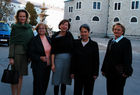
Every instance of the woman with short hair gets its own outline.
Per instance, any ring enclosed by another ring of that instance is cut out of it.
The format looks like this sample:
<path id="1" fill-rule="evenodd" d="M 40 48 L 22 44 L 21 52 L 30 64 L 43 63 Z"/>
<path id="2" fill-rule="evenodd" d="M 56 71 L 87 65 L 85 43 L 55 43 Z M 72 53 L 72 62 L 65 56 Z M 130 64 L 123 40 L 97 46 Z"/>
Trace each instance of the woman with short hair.
<path id="1" fill-rule="evenodd" d="M 94 83 L 97 77 L 98 77 L 99 67 L 99 53 L 98 46 L 97 42 L 93 41 L 89 36 L 90 32 L 90 27 L 86 24 L 82 24 L 84 25 L 81 25 L 79 29 L 80 31 L 80 37 L 81 35 L 80 39 L 75 40 L 74 43 L 74 47 L 72 57 L 71 73 L 71 77 L 74 78 L 74 95 L 93 95 L 93 93 Z M 84 94 L 82 94 L 82 93 L 84 89 Z"/>
<path id="2" fill-rule="evenodd" d="M 124 36 L 125 32 L 125 28 L 122 24 L 118 23 L 117 23 L 113 25 L 112 30 L 114 34 L 114 36 L 113 38 L 109 40 L 105 56 L 102 67 L 101 71 L 102 71 L 103 76 L 107 77 L 106 78 L 107 86 L 107 95 L 123 95 L 125 83 L 127 78 L 132 75 L 133 70 L 131 64 L 132 66 L 132 49 L 130 40 L 125 37 Z"/>

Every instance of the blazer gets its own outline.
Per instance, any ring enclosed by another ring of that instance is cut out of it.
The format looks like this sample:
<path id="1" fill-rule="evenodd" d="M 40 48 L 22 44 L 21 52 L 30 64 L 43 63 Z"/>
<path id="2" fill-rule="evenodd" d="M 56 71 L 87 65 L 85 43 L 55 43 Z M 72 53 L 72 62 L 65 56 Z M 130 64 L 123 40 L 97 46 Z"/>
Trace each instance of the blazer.
<path id="1" fill-rule="evenodd" d="M 131 76 L 133 71 L 131 64 L 132 66 L 132 49 L 130 40 L 128 40 L 128 39 L 124 37 L 125 38 L 122 38 L 118 43 L 114 42 L 116 43 L 112 43 L 112 40 L 114 39 L 109 40 L 105 56 L 101 70 L 101 71 L 105 73 L 105 76 L 109 75 L 113 76 L 111 75 L 117 76 L 123 74 L 123 73 L 129 76 Z"/>
<path id="2" fill-rule="evenodd" d="M 99 68 L 99 52 L 98 45 L 94 40 L 93 42 L 90 38 L 89 41 L 83 48 L 82 42 L 81 44 L 81 39 L 77 39 L 79 40 L 75 40 L 74 43 L 74 47 L 72 55 L 72 61 L 71 70 L 71 74 L 79 75 L 94 76 L 98 76 Z"/>
<path id="3" fill-rule="evenodd" d="M 31 41 L 29 45 L 29 49 L 28 53 L 32 63 L 31 62 L 31 67 L 35 67 L 37 64 L 44 63 L 46 66 L 47 63 L 46 62 L 42 62 L 42 59 L 41 61 L 40 56 L 45 56 L 45 53 L 43 45 L 39 36 L 40 35 L 38 35 L 34 37 Z M 51 46 L 51 43 L 50 38 L 46 36 L 46 37 L 48 40 L 48 41 L 50 44 Z"/>

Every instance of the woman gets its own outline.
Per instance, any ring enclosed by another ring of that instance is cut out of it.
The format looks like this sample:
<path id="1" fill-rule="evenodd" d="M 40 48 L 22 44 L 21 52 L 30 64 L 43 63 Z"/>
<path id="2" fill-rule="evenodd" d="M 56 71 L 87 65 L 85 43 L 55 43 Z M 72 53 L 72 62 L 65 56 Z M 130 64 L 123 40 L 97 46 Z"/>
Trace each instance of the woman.
<path id="1" fill-rule="evenodd" d="M 93 95 L 93 91 L 94 83 L 98 75 L 99 69 L 99 55 L 98 44 L 94 41 L 91 40 L 89 36 L 90 32 L 90 29 L 88 25 L 86 24 L 84 24 L 80 26 L 80 31 L 81 39 L 79 39 L 75 40 L 74 45 L 73 53 L 72 58 L 71 75 L 72 78 L 74 78 L 74 95 L 82 95 L 82 92 L 84 88 L 84 95 Z"/>
<path id="2" fill-rule="evenodd" d="M 29 24 L 28 23 L 29 19 L 29 15 L 27 11 L 25 10 L 18 10 L 16 16 L 15 15 L 16 23 L 11 26 L 12 27 L 10 39 L 9 56 L 9 63 L 12 64 L 12 69 L 16 70 L 18 71 L 20 75 L 18 84 L 12 84 L 11 87 L 12 91 L 12 95 L 20 95 L 22 84 L 23 76 L 28 74 L 28 60 L 27 56 L 28 44 L 31 39 L 33 36 L 32 26 Z"/>
<path id="3" fill-rule="evenodd" d="M 48 85 L 50 74 L 51 67 L 50 66 L 50 56 L 51 48 L 50 39 L 49 37 L 45 35 L 47 30 L 47 26 L 45 24 L 41 23 L 40 23 L 35 27 L 37 28 L 35 28 L 38 33 L 38 35 L 34 37 L 30 43 L 29 48 L 29 55 L 31 59 L 32 63 L 31 64 L 33 75 L 33 95 L 45 95 L 46 93 L 46 92 Z"/>
<path id="4" fill-rule="evenodd" d="M 125 36 L 124 38 L 125 31 L 125 27 L 121 24 L 120 23 L 116 23 L 113 27 L 112 30 L 114 34 L 114 38 L 110 39 L 108 43 L 107 49 L 103 63 L 101 71 L 102 71 L 102 74 L 106 77 L 107 81 L 107 95 L 123 95 L 124 85 L 125 87 L 126 78 L 132 75 L 132 71 L 133 71 L 131 64 L 132 64 L 132 51 L 130 39 L 129 41 Z"/>
<path id="5" fill-rule="evenodd" d="M 66 87 L 66 85 L 70 85 L 71 83 L 70 72 L 70 68 L 71 54 L 73 46 L 73 38 L 72 34 L 68 31 L 70 27 L 70 25 L 69 21 L 64 19 L 65 20 L 63 20 L 59 23 L 59 27 L 60 31 L 56 33 L 52 36 L 52 59 L 51 57 L 52 62 L 52 66 L 51 68 L 53 72 L 52 81 L 53 86 L 54 84 L 54 95 L 58 95 L 59 91 L 59 85 L 61 85 L 61 95 L 65 95 Z"/>

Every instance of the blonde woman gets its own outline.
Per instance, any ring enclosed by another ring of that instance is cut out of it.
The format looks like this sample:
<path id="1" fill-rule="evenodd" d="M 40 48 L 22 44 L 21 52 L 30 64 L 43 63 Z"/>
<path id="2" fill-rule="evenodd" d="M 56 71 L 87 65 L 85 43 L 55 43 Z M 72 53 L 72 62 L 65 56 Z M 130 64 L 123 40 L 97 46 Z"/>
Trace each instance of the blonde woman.
<path id="1" fill-rule="evenodd" d="M 46 92 L 48 85 L 50 74 L 50 69 L 51 71 L 50 64 L 50 58 L 51 46 L 51 42 L 49 37 L 47 35 L 46 37 L 47 27 L 44 23 L 40 23 L 35 27 L 37 28 L 35 28 L 38 33 L 38 35 L 33 38 L 29 46 L 29 54 L 32 64 L 31 62 L 31 66 L 33 74 L 33 95 L 45 95 L 46 93 Z"/>
<path id="2" fill-rule="evenodd" d="M 28 45 L 29 42 L 33 36 L 32 26 L 29 23 L 28 25 L 29 15 L 27 11 L 22 9 L 23 10 L 18 10 L 16 16 L 15 15 L 16 21 L 16 23 L 14 24 L 12 24 L 12 29 L 10 39 L 9 56 L 9 63 L 12 64 L 12 69 L 16 70 L 18 71 L 20 75 L 18 84 L 12 84 L 11 87 L 12 91 L 12 95 L 20 95 L 22 84 L 23 77 L 24 75 L 28 75 L 28 59 L 27 55 Z"/>

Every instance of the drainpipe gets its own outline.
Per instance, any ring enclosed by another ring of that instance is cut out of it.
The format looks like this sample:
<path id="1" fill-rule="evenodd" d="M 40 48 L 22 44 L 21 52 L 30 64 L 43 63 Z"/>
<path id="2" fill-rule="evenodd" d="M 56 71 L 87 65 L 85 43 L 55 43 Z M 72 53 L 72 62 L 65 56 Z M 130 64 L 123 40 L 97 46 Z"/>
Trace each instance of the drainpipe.
<path id="1" fill-rule="evenodd" d="M 109 20 L 109 12 L 110 4 L 110 0 L 108 0 L 108 4 L 107 15 L 107 21 L 106 28 L 106 32 L 105 37 L 108 38 L 108 32 L 107 34 L 108 30 Z"/>

